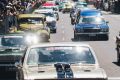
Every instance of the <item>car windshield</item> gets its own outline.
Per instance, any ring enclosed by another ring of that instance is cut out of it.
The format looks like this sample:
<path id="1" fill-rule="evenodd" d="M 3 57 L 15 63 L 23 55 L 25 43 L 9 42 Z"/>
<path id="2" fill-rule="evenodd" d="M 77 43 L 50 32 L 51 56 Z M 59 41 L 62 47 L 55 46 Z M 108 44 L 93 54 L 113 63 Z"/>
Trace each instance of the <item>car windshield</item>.
<path id="1" fill-rule="evenodd" d="M 54 17 L 54 14 L 52 13 L 41 13 L 44 14 L 46 16 Z"/>
<path id="2" fill-rule="evenodd" d="M 94 24 L 101 24 L 105 23 L 105 20 L 103 18 L 99 17 L 82 17 L 79 19 L 79 23 L 83 23 Z"/>
<path id="3" fill-rule="evenodd" d="M 19 46 L 18 47 L 26 44 L 25 43 L 24 41 L 25 41 L 23 37 L 21 36 L 16 37 L 10 36 L 6 36 L 2 38 L 1 41 L 1 45 L 4 46 L 11 46 L 9 47 L 17 46 L 15 47 Z"/>
<path id="4" fill-rule="evenodd" d="M 59 9 L 57 7 L 53 6 L 49 7 L 41 7 L 38 9 L 50 9 L 54 11 L 57 11 Z"/>
<path id="5" fill-rule="evenodd" d="M 83 5 L 77 5 L 74 7 L 79 8 L 83 8 L 85 6 Z"/>
<path id="6" fill-rule="evenodd" d="M 42 47 L 32 48 L 29 53 L 27 60 L 27 64 L 30 65 L 44 64 L 55 63 L 63 62 L 68 63 L 80 63 L 91 64 L 95 64 L 95 61 L 93 56 L 89 48 L 87 47 L 73 47 L 65 46 L 67 47 L 61 46 L 53 46 L 49 47 Z"/>
<path id="7" fill-rule="evenodd" d="M 42 24 L 43 20 L 42 18 L 38 18 L 34 17 L 36 18 L 23 18 L 19 19 L 19 23 L 22 24 Z"/>

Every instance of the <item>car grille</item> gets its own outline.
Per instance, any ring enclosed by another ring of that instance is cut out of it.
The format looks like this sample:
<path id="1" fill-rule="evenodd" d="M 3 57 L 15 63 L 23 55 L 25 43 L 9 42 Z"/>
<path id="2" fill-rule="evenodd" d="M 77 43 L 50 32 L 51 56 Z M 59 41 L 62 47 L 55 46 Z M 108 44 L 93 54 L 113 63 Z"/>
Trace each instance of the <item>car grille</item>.
<path id="1" fill-rule="evenodd" d="M 0 62 L 0 75 L 3 75 L 1 76 L 0 76 L 0 80 L 14 80 L 14 79 L 16 75 L 16 68 L 14 64 L 16 62 Z"/>
<path id="2" fill-rule="evenodd" d="M 84 32 L 100 32 L 100 29 L 84 29 Z"/>

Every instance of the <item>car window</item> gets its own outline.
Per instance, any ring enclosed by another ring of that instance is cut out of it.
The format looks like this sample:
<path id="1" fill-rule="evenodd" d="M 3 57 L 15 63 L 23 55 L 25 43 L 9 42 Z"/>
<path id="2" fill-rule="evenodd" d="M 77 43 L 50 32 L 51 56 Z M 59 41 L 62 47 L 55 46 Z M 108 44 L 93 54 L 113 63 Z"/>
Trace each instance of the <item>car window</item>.
<path id="1" fill-rule="evenodd" d="M 62 46 L 60 47 L 57 46 L 53 47 L 42 47 L 32 48 L 29 53 L 28 60 L 27 58 L 27 63 L 28 65 L 34 63 L 32 64 L 39 63 L 37 64 L 48 63 L 53 63 L 60 62 L 75 63 L 84 63 L 91 64 L 95 64 L 95 61 L 93 56 L 89 48 L 87 47 L 66 47 L 68 46 L 64 47 Z"/>
<path id="2" fill-rule="evenodd" d="M 25 42 L 23 41 L 25 41 L 23 37 L 5 37 L 1 39 L 1 45 L 4 46 L 18 46 L 25 45 Z"/>
<path id="3" fill-rule="evenodd" d="M 40 13 L 43 14 L 46 16 L 54 17 L 54 14 L 52 13 Z"/>
<path id="4" fill-rule="evenodd" d="M 101 24 L 105 23 L 105 20 L 103 18 L 97 17 L 82 17 L 79 19 L 79 23 L 87 23 L 91 24 L 89 23 L 94 24 Z"/>
<path id="5" fill-rule="evenodd" d="M 19 18 L 19 23 L 22 24 L 27 24 L 25 23 L 32 24 L 39 24 L 43 22 L 43 19 L 41 18 L 21 18 L 20 20 Z"/>

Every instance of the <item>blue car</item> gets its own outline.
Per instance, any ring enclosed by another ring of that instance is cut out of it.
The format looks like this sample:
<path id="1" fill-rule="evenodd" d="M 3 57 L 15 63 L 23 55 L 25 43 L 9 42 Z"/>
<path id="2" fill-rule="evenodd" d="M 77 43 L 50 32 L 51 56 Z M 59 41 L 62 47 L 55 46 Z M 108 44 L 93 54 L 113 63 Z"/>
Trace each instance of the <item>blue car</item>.
<path id="1" fill-rule="evenodd" d="M 109 38 L 109 27 L 107 23 L 108 23 L 108 22 L 104 20 L 104 18 L 101 13 L 100 11 L 96 10 L 84 10 L 82 11 L 81 11 L 79 16 L 77 17 L 77 21 L 74 27 L 74 39 L 76 39 L 82 36 L 91 36 L 89 37 L 94 36 L 100 36 L 100 37 L 105 39 L 106 40 L 110 39 Z"/>

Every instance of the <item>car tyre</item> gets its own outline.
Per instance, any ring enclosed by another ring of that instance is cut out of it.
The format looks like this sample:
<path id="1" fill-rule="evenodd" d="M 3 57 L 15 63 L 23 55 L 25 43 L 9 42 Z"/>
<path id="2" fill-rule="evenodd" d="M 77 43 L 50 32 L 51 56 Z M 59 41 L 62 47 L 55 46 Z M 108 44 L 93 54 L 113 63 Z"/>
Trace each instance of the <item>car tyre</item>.
<path id="1" fill-rule="evenodd" d="M 74 25 L 74 21 L 71 17 L 71 24 Z"/>
<path id="2" fill-rule="evenodd" d="M 78 38 L 78 34 L 77 36 L 74 32 L 74 39 L 77 40 Z"/>
<path id="3" fill-rule="evenodd" d="M 56 33 L 56 29 L 55 28 L 54 33 Z"/>
<path id="4" fill-rule="evenodd" d="M 64 14 L 65 12 L 66 11 L 61 12 Z"/>
<path id="5" fill-rule="evenodd" d="M 63 9 L 59 9 L 59 12 L 63 11 L 61 10 Z"/>
<path id="6" fill-rule="evenodd" d="M 20 72 L 16 72 L 16 80 L 24 80 L 23 77 L 23 73 L 21 76 Z"/>
<path id="7" fill-rule="evenodd" d="M 117 49 L 116 47 L 117 53 L 117 61 L 120 65 L 120 49 L 118 45 L 117 44 Z"/>
<path id="8" fill-rule="evenodd" d="M 56 33 L 56 29 L 54 31 L 53 29 L 51 33 Z"/>

